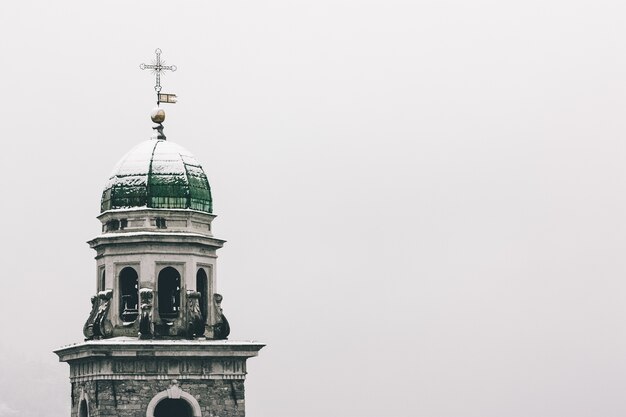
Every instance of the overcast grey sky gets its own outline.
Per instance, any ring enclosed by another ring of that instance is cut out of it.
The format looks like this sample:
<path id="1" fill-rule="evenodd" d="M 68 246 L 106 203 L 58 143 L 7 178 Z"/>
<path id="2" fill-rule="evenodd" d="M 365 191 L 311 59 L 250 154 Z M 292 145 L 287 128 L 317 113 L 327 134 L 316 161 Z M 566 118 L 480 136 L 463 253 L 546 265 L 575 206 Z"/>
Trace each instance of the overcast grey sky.
<path id="1" fill-rule="evenodd" d="M 405 1 L 394 0 L 138 1 L 62 1 L 5 1 L 0 11 L 0 127 L 1 251 L 3 270 L 0 280 L 0 417 L 69 416 L 69 368 L 50 351 L 79 340 L 95 288 L 95 255 L 84 242 L 99 234 L 99 196 L 112 167 L 127 150 L 150 136 L 154 79 L 138 65 L 151 60 L 156 47 L 179 71 L 163 78 L 164 92 L 178 93 L 179 103 L 167 108 L 166 135 L 193 152 L 204 167 L 214 192 L 215 235 L 229 241 L 220 252 L 218 284 L 235 339 L 257 339 L 269 345 L 249 361 L 246 400 L 249 417 L 609 417 L 626 415 L 626 167 L 626 4 L 622 1 L 533 0 L 517 1 L 473 0 Z"/>

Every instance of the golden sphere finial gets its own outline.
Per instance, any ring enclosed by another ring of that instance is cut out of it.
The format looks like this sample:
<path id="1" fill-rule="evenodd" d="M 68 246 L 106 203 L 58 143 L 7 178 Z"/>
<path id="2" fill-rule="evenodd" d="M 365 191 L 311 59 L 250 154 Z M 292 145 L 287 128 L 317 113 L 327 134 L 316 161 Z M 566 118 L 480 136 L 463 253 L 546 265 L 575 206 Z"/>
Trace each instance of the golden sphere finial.
<path id="1" fill-rule="evenodd" d="M 162 108 L 158 107 L 157 107 L 152 110 L 151 114 L 151 118 L 154 123 L 157 123 L 162 124 L 165 119 L 165 112 Z"/>

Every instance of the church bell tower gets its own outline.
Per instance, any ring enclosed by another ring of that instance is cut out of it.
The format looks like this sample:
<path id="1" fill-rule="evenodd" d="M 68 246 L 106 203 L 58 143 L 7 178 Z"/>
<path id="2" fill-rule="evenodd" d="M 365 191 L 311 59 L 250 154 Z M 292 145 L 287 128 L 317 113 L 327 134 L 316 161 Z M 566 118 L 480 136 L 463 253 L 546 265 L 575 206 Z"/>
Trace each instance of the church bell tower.
<path id="1" fill-rule="evenodd" d="M 157 60 L 151 65 L 141 65 L 157 74 L 157 107 L 152 114 L 155 132 L 152 138 L 136 145 L 115 166 L 102 194 L 100 220 L 102 227 L 101 234 L 87 243 L 96 251 L 96 292 L 91 298 L 91 310 L 83 328 L 85 341 L 55 350 L 60 360 L 70 364 L 71 398 L 71 417 L 245 417 L 244 386 L 247 359 L 257 355 L 263 344 L 249 341 L 228 341 L 230 326 L 222 310 L 222 296 L 216 292 L 217 252 L 225 242 L 213 236 L 212 196 L 208 180 L 200 164 L 188 150 L 166 139 L 163 130 L 164 112 L 158 105 L 176 96 L 160 94 L 160 74 L 165 69 L 176 70 L 163 64 L 157 49 Z"/>

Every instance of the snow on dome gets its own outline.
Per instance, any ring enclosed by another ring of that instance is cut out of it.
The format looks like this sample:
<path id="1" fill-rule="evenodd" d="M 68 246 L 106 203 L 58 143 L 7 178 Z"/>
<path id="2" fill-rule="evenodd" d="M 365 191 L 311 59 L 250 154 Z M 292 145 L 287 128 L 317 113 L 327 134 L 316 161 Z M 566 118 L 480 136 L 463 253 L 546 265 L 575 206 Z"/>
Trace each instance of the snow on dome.
<path id="1" fill-rule="evenodd" d="M 101 212 L 114 209 L 137 207 L 180 209 L 192 209 L 212 213 L 212 201 L 209 182 L 201 166 L 191 153 L 182 147 L 172 142 L 160 140 L 148 140 L 139 144 L 132 149 L 118 162 L 113 170 L 102 194 L 101 207 Z"/>

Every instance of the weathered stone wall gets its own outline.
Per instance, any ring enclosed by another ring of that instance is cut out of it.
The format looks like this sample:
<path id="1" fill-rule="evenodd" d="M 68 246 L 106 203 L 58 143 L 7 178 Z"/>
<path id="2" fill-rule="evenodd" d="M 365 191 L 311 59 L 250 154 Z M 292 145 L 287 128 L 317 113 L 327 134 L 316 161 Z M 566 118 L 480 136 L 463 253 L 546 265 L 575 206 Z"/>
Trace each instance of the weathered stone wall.
<path id="1" fill-rule="evenodd" d="M 172 380 L 92 380 L 72 383 L 72 417 L 79 417 L 79 406 L 82 398 L 87 399 L 90 417 L 146 417 L 146 411 L 151 400 L 156 395 L 172 386 Z M 178 386 L 181 390 L 190 394 L 196 399 L 201 409 L 201 417 L 245 417 L 244 396 L 244 380 L 178 380 Z"/>

